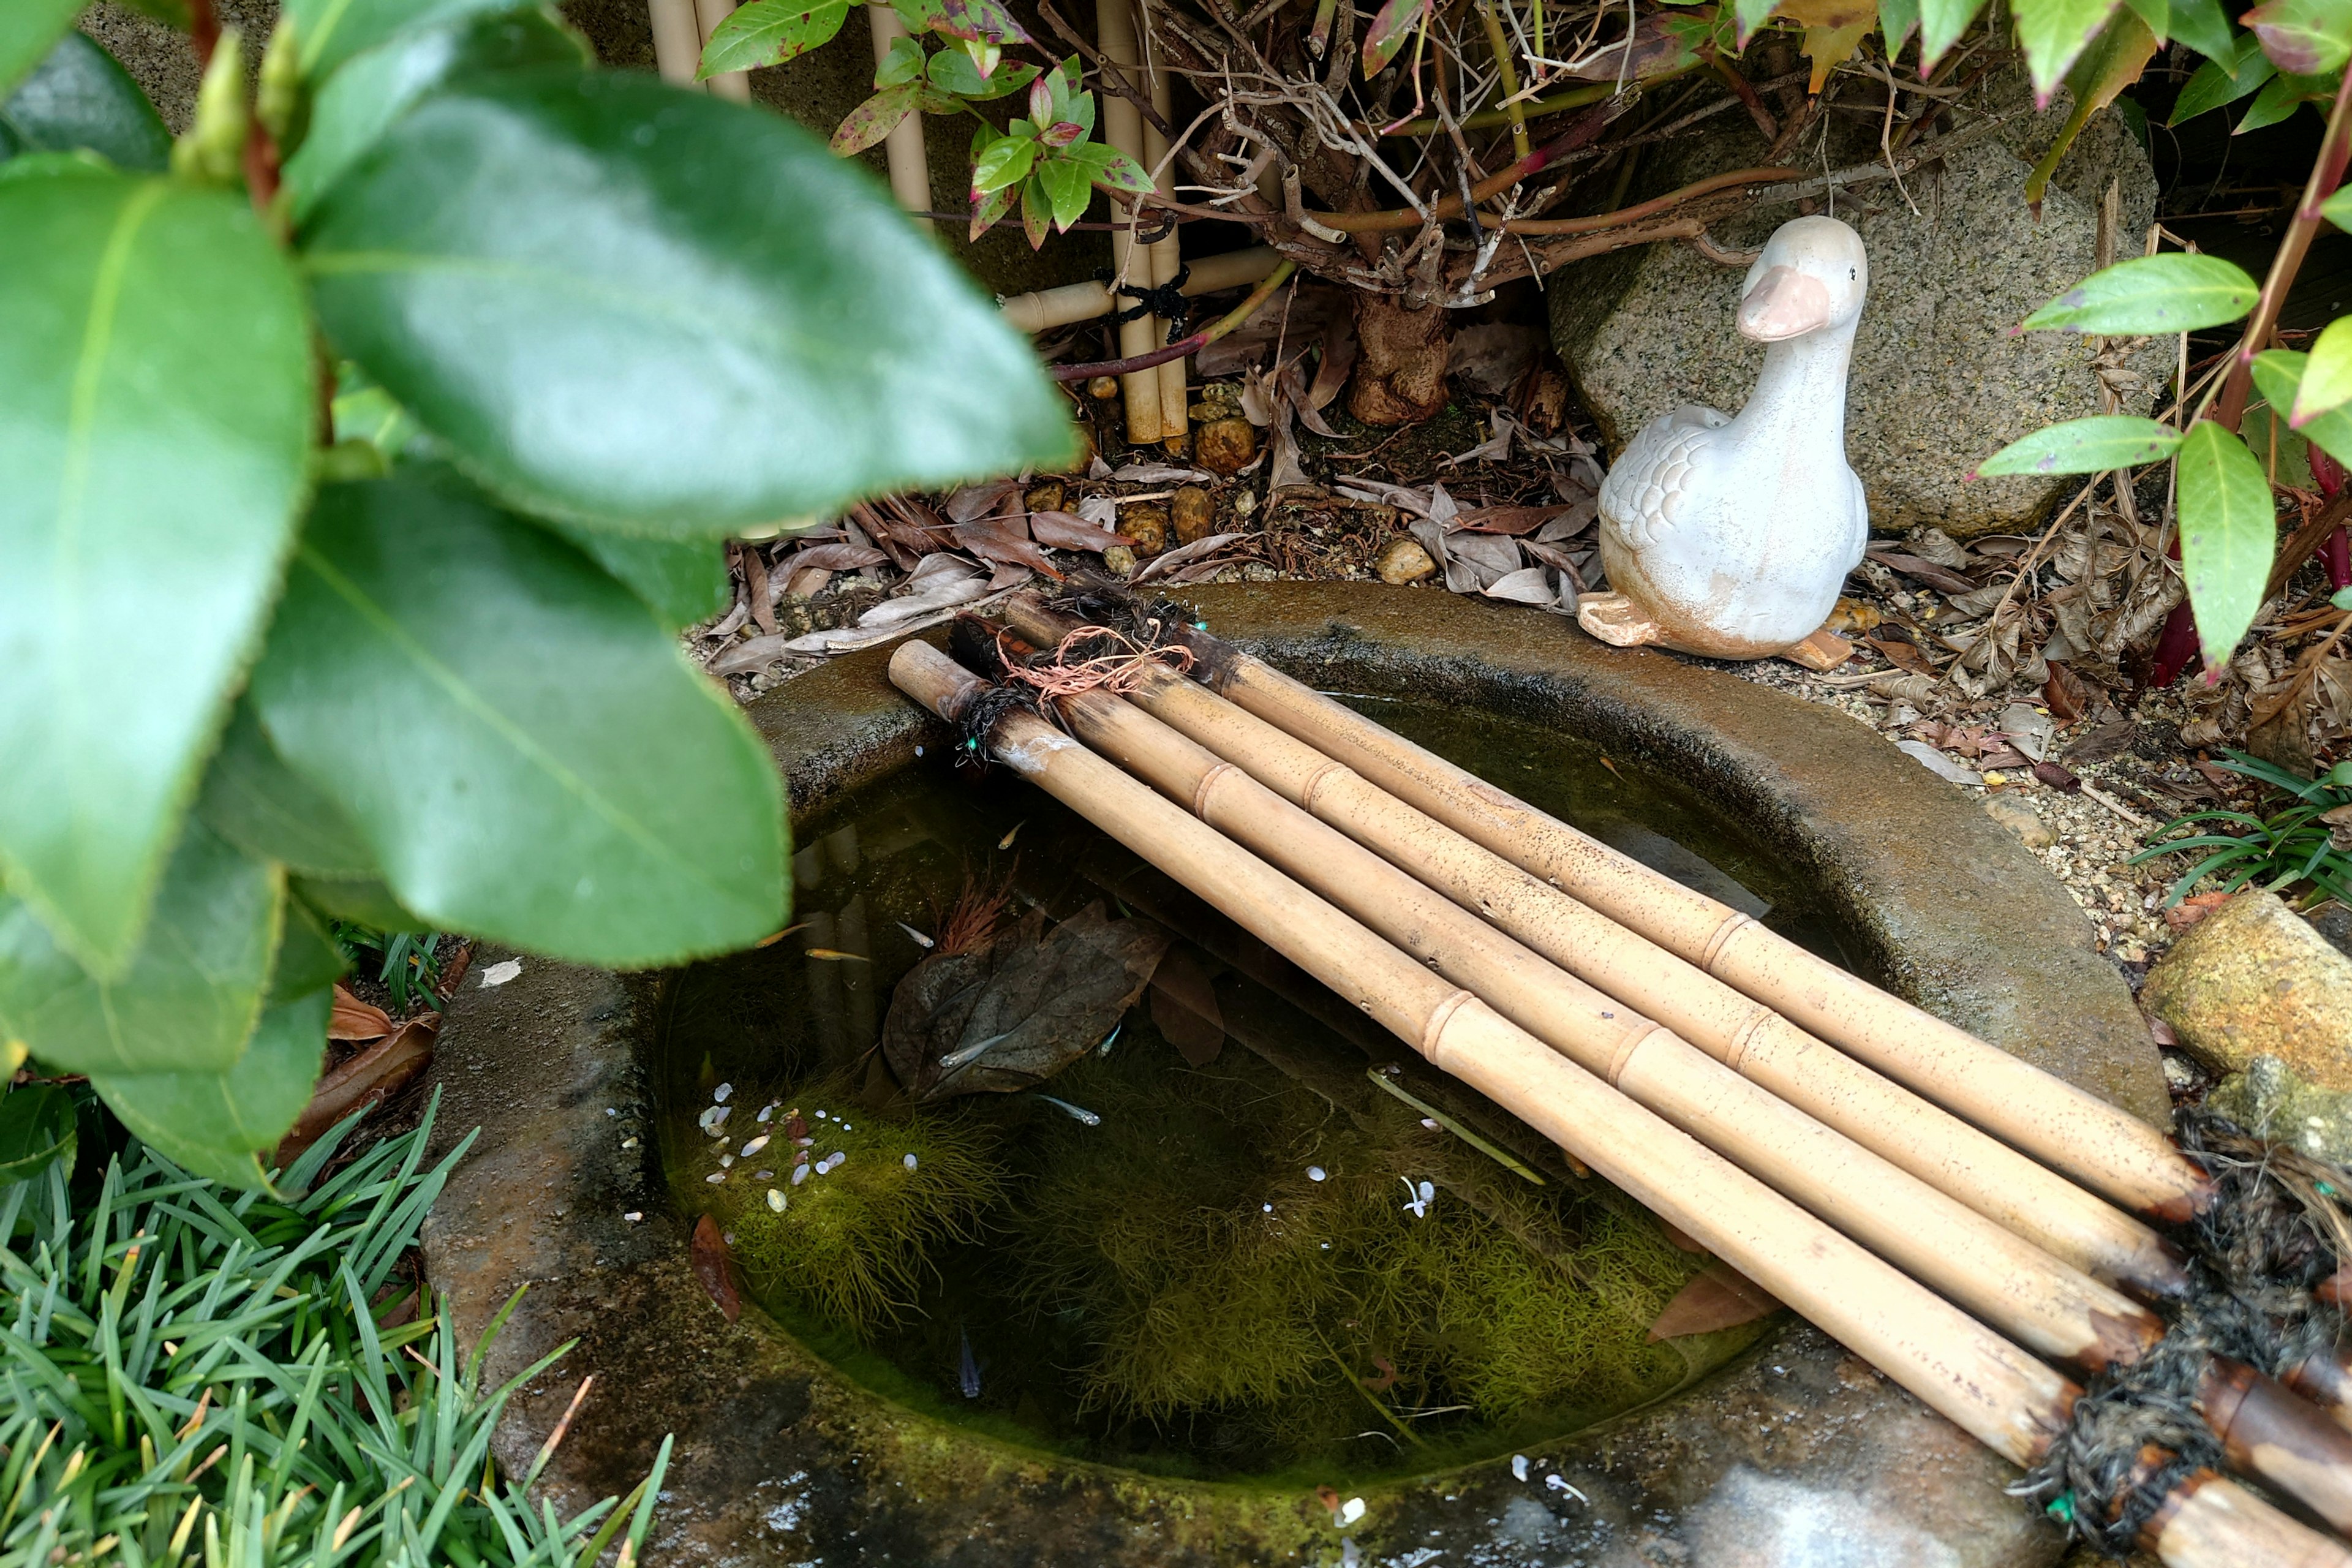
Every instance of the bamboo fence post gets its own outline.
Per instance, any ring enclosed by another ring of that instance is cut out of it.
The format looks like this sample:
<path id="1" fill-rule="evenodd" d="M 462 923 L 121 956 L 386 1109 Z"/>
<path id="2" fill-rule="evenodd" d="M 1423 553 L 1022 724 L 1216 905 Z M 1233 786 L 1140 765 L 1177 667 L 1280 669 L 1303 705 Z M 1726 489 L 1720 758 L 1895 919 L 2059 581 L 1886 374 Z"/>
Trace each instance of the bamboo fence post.
<path id="1" fill-rule="evenodd" d="M 2210 1199 L 2212 1188 L 2202 1172 L 2162 1133 L 2112 1104 L 2021 1060 L 1806 952 L 1754 921 L 1579 832 L 1220 640 L 1195 633 L 1187 641 L 1210 688 L 1469 837 L 1778 1011 L 1810 1032 L 2134 1211 L 2174 1223 L 2188 1221 Z"/>
<path id="2" fill-rule="evenodd" d="M 1896 1165 L 2095 1277 L 2155 1299 L 2178 1298 L 2189 1284 L 2176 1251 L 2147 1226 L 1807 1034 L 1771 1011 L 1369 783 L 1349 768 L 1170 670 L 1145 670 L 1129 697 L 1150 714 L 1494 924 L 1562 968 L 1664 1023 L 1732 1068 Z M 1052 647 L 1076 625 L 1020 594 L 1004 606 L 1008 624 L 1031 642 Z"/>
<path id="3" fill-rule="evenodd" d="M 695 0 L 646 0 L 658 72 L 663 81 L 692 90 L 703 90 L 697 79 L 702 39 Z"/>
<path id="4" fill-rule="evenodd" d="M 1454 1077 L 1508 1109 L 2011 1462 L 2028 1466 L 2044 1454 L 2081 1392 L 2064 1378 L 1640 1106 L 1218 833 L 1034 717 L 1016 710 L 996 722 L 987 742 L 992 755 L 1192 889 Z M 2231 1568 L 2253 1560 L 2305 1568 L 2352 1568 L 2352 1554 L 2207 1470 L 2177 1486 L 2142 1536 L 2171 1568 Z M 952 720 L 983 684 L 926 643 L 902 643 L 889 665 L 894 684 L 940 716 Z"/>
<path id="5" fill-rule="evenodd" d="M 1059 708 L 1077 736 L 1219 830 L 1598 1076 L 2031 1350 L 2092 1368 L 2135 1361 L 2164 1333 L 2155 1316 L 1736 1074 L 1623 1003 L 1585 984 L 1139 709 L 1105 692 L 1064 698 Z"/>
<path id="6" fill-rule="evenodd" d="M 1152 369 L 1122 375 L 1128 440 L 1134 445 L 1160 440 L 1163 427 L 1159 371 Z M 1128 0 L 1097 0 L 1097 47 L 1103 57 L 1131 80 L 1139 80 L 1138 47 Z M 1103 141 L 1148 167 L 1142 114 L 1132 102 L 1106 87 L 1099 98 Z M 1117 280 L 1148 288 L 1155 283 L 1148 251 L 1139 253 L 1130 227 L 1119 226 L 1112 231 L 1113 267 Z M 1122 359 L 1137 357 L 1160 346 L 1157 318 L 1146 316 L 1120 324 L 1118 353 Z M 1125 224 L 1133 209 L 1114 195 L 1108 208 L 1114 223 Z"/>
<path id="7" fill-rule="evenodd" d="M 1098 318 L 1113 310 L 1118 302 L 1103 282 L 1090 280 L 1002 299 L 998 303 L 1004 321 L 1017 330 L 1031 332 Z M 1269 247 L 1253 247 L 1193 261 L 1181 292 L 1191 297 L 1263 281 L 1281 261 L 1280 254 Z"/>
<path id="8" fill-rule="evenodd" d="M 921 214 L 934 210 L 922 114 L 909 114 L 884 138 L 887 173 L 895 200 L 908 213 Z M 897 38 L 909 36 L 892 5 L 869 3 L 866 8 L 874 57 L 878 68 Z M 927 230 L 932 228 L 932 220 L 921 216 L 913 220 Z"/>
<path id="9" fill-rule="evenodd" d="M 1186 363 L 1181 357 L 1159 366 L 1160 439 L 1172 449 L 1185 437 L 1189 424 Z M 1158 193 L 1172 202 L 1175 195 L 1175 174 L 1169 142 L 1149 121 L 1143 125 L 1145 167 L 1155 174 Z M 1175 282 L 1182 266 L 1178 231 L 1171 229 L 1168 236 L 1148 247 L 1152 286 L 1162 287 Z M 1154 60 L 1150 61 L 1149 92 L 1153 110 L 1161 121 L 1172 123 L 1172 96 L 1170 74 Z M 1149 0 L 1138 0 L 1144 9 L 1143 53 L 1152 55 L 1149 21 Z M 1155 332 L 1163 337 L 1168 328 L 1154 318 Z"/>
<path id="10" fill-rule="evenodd" d="M 694 0 L 698 29 L 699 47 L 706 47 L 718 28 L 736 8 L 736 0 Z M 751 90 L 747 71 L 731 71 L 716 74 L 707 79 L 706 87 L 712 95 L 736 102 L 748 103 L 751 100 Z"/>

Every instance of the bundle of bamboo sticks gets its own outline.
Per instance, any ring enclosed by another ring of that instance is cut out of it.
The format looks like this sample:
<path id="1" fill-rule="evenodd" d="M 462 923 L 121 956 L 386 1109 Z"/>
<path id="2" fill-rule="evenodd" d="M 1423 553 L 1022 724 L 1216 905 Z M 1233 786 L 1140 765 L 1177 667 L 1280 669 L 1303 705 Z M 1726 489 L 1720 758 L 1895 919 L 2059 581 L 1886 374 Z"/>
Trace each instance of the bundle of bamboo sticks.
<path id="1" fill-rule="evenodd" d="M 2146 1302 L 2182 1298 L 2191 1284 L 2180 1256 L 2148 1222 L 2186 1222 L 2214 1201 L 2207 1174 L 2155 1129 L 1791 945 L 1761 925 L 1623 857 L 1228 646 L 1178 626 L 1197 681 L 1149 657 L 1122 662 L 1117 691 L 1068 678 L 1045 682 L 1057 728 L 1022 707 L 989 703 L 988 752 L 1160 868 L 1447 1072 L 1520 1118 L 2017 1465 L 2034 1466 L 2066 1429 L 2081 1389 L 2050 1362 L 2094 1372 L 2138 1363 L 2166 1334 Z M 2195 1396 L 2231 1467 L 2292 1497 L 2337 1531 L 2352 1532 L 2352 1381 L 2333 1359 L 2290 1372 L 2295 1389 L 2240 1363 L 2210 1357 Z M 2094 1517 L 2137 1520 L 2139 1543 L 2178 1568 L 2256 1563 L 2352 1568 L 2352 1552 L 2220 1476 L 2148 1447 L 2116 1496 L 2074 1500 Z M 926 644 L 905 644 L 891 660 L 893 682 L 940 716 L 957 721 L 989 683 Z M 1021 658 L 1087 629 L 1025 595 L 1011 601 L 997 648 Z"/>

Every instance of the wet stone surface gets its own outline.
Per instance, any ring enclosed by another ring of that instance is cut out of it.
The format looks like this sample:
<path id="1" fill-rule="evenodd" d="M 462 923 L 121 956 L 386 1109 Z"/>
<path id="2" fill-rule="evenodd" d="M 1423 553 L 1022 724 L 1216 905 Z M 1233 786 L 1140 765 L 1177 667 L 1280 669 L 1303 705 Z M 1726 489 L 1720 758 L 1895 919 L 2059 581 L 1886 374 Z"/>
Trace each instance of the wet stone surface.
<path id="1" fill-rule="evenodd" d="M 2011 1471 L 1810 1328 L 1790 1323 L 1696 1387 L 1637 1414 L 1526 1451 L 1524 1477 L 1509 1458 L 1342 1493 L 1337 1512 L 1306 1487 L 1176 1481 L 1061 1458 L 937 1425 L 845 1379 L 752 1308 L 730 1326 L 698 1288 L 651 1147 L 657 1108 L 637 1051 L 654 1030 L 660 977 L 613 975 L 526 959 L 521 976 L 492 991 L 469 984 L 452 1004 L 436 1068 L 447 1130 L 484 1130 L 427 1228 L 428 1268 L 475 1334 L 520 1284 L 532 1286 L 491 1355 L 488 1376 L 506 1377 L 570 1337 L 581 1346 L 513 1403 L 497 1440 L 503 1462 L 526 1466 L 586 1373 L 599 1384 L 550 1469 L 548 1486 L 572 1504 L 634 1487 L 667 1431 L 679 1445 L 650 1554 L 657 1561 L 719 1563 L 1214 1563 L 1577 1564 L 2051 1564 L 2061 1556 L 2057 1533 L 2001 1490 Z M 1617 759 L 1664 771 L 1742 823 L 1821 898 L 1822 914 L 1856 965 L 1934 1009 L 2138 1110 L 2163 1106 L 2161 1074 L 2120 978 L 2094 953 L 2080 913 L 2008 830 L 1840 715 L 1654 656 L 1601 650 L 1547 623 L 1431 594 L 1269 584 L 1199 593 L 1211 629 L 1250 642 L 1318 687 L 1479 706 L 1581 734 Z M 889 690 L 873 654 L 840 660 L 749 710 L 789 766 L 796 816 L 823 810 L 940 743 L 942 733 Z"/>

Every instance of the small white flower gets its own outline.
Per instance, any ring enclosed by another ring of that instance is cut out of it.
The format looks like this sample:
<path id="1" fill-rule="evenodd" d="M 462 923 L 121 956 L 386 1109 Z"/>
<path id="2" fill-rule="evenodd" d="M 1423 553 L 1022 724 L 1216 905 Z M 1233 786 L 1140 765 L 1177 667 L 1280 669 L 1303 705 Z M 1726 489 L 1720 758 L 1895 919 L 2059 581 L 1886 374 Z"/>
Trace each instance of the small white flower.
<path id="1" fill-rule="evenodd" d="M 1433 1184 L 1427 1181 L 1420 1183 L 1417 1189 L 1409 1178 L 1399 1177 L 1408 1190 L 1408 1203 L 1401 1206 L 1419 1219 L 1426 1216 L 1428 1206 L 1434 1194 Z"/>
<path id="2" fill-rule="evenodd" d="M 1572 1496 L 1581 1502 L 1590 1502 L 1585 1495 L 1557 1472 L 1546 1476 L 1547 1488 Z"/>

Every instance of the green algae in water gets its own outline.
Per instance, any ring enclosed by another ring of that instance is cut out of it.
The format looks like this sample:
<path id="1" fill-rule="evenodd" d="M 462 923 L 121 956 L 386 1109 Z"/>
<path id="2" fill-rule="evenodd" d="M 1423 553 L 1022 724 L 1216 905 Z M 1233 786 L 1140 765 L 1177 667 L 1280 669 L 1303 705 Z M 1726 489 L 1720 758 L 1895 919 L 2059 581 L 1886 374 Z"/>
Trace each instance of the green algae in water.
<path id="1" fill-rule="evenodd" d="M 718 1213 L 755 1294 L 789 1329 L 853 1377 L 919 1410 L 1051 1451 L 1176 1475 L 1334 1480 L 1438 1468 L 1538 1442 L 1669 1394 L 1752 1340 L 1761 1325 L 1655 1344 L 1645 1326 L 1705 1260 L 1672 1247 L 1654 1220 L 1604 1183 L 1573 1181 L 1553 1158 L 1547 1184 L 1530 1184 L 1367 1082 L 1368 1063 L 1418 1065 L 1402 1044 L 1328 1027 L 1209 957 L 1234 1037 L 1208 1067 L 1190 1068 L 1135 1009 L 1109 1051 L 1055 1078 L 1047 1091 L 1101 1118 L 1087 1127 L 1031 1093 L 910 1110 L 870 1055 L 892 987 L 927 952 L 899 923 L 929 933 L 967 878 L 1015 872 L 1015 910 L 1040 906 L 1058 920 L 1120 888 L 1125 854 L 1088 826 L 1017 780 L 917 772 L 866 791 L 804 839 L 794 861 L 801 931 L 773 948 L 693 967 L 668 981 L 660 1037 L 667 1161 L 681 1208 Z M 1537 728 L 1381 702 L 1379 716 L 1570 820 L 1643 832 L 1738 876 L 1772 926 L 1825 946 L 1805 892 L 1674 787 Z M 802 1109 L 818 1137 L 811 1157 L 849 1156 L 833 1174 L 753 1184 L 755 1168 L 791 1173 L 790 1151 L 772 1149 L 708 1184 L 719 1147 L 693 1121 L 724 1077 L 744 1120 L 769 1100 Z M 1540 1140 L 1457 1085 L 1465 1121 L 1517 1128 L 1505 1145 L 1543 1165 Z M 981 1393 L 964 1398 L 959 1371 L 969 1344 Z M 865 954 L 866 964 L 814 957 L 811 947 Z M 1422 1217 L 1407 1207 L 1425 1181 L 1433 1193 Z M 995 848 L 1024 820 L 1017 856 Z"/>

